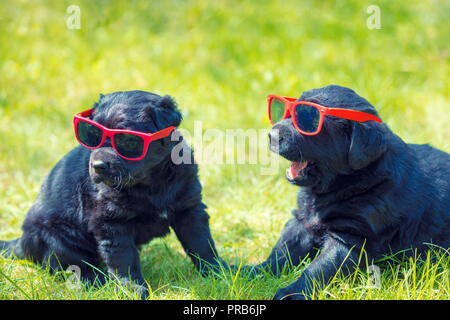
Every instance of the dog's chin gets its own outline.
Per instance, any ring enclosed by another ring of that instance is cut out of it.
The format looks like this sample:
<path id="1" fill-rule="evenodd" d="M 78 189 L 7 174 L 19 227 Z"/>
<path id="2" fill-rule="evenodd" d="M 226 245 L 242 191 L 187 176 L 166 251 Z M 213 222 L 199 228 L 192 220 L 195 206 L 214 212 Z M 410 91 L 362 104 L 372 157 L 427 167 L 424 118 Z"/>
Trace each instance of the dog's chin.
<path id="1" fill-rule="evenodd" d="M 286 178 L 289 183 L 299 186 L 308 187 L 312 187 L 318 182 L 313 172 L 315 164 L 310 161 L 292 161 L 290 167 L 286 169 Z"/>

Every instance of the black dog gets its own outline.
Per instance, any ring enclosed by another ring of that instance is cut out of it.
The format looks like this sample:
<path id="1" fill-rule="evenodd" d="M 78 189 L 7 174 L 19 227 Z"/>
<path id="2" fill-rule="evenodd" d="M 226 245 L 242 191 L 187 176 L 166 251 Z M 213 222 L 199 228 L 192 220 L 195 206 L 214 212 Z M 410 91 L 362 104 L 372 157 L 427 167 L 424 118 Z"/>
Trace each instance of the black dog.
<path id="1" fill-rule="evenodd" d="M 294 264 L 307 255 L 315 257 L 315 248 L 321 248 L 320 253 L 306 268 L 298 280 L 288 286 L 277 291 L 274 299 L 302 299 L 311 297 L 313 290 L 313 282 L 329 281 L 339 268 L 348 273 L 356 267 L 362 249 L 366 251 L 369 261 L 403 249 L 414 248 L 421 252 L 429 248 L 426 244 L 432 243 L 445 249 L 450 248 L 450 155 L 427 145 L 406 144 L 384 124 L 373 121 L 358 122 L 326 115 L 322 130 L 316 135 L 303 135 L 294 128 L 291 118 L 284 119 L 274 125 L 269 135 L 270 149 L 293 163 L 287 172 L 287 181 L 301 187 L 298 196 L 298 209 L 293 211 L 294 218 L 288 221 L 278 241 L 267 260 L 253 269 L 257 271 L 268 268 L 276 274 L 290 258 Z M 302 94 L 299 100 L 313 102 L 327 107 L 353 109 L 378 116 L 376 111 L 370 103 L 350 89 L 333 85 L 322 88 L 310 90 Z"/>
<path id="2" fill-rule="evenodd" d="M 201 186 L 197 175 L 198 169 L 192 158 L 191 164 L 174 164 L 171 159 L 171 151 L 176 143 L 169 137 L 151 142 L 144 160 L 137 161 L 123 160 L 114 150 L 108 137 L 102 147 L 92 151 L 80 145 L 71 151 L 55 166 L 47 177 L 37 198 L 27 215 L 22 228 L 24 233 L 20 239 L 0 242 L 0 248 L 21 258 L 28 258 L 40 263 L 45 267 L 49 264 L 51 270 L 65 269 L 70 265 L 77 265 L 81 270 L 81 278 L 89 282 L 104 281 L 88 264 L 100 268 L 106 264 L 107 270 L 116 276 L 126 285 L 140 291 L 142 297 L 148 297 L 148 289 L 140 270 L 139 247 L 155 238 L 165 236 L 172 227 L 186 252 L 200 271 L 205 272 L 221 264 L 210 233 L 207 214 L 201 196 Z M 158 131 L 170 126 L 178 126 L 182 118 L 172 98 L 142 91 L 129 91 L 102 95 L 95 105 L 92 120 L 112 129 L 126 129 L 150 133 Z"/>

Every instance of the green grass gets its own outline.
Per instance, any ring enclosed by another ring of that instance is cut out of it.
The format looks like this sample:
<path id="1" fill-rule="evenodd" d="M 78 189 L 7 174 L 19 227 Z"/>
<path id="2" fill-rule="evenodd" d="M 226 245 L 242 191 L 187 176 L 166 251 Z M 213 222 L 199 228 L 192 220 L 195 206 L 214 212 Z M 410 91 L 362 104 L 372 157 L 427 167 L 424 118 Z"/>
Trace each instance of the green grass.
<path id="1" fill-rule="evenodd" d="M 77 145 L 72 129 L 72 115 L 91 106 L 100 93 L 138 89 L 174 96 L 185 117 L 181 127 L 192 133 L 195 121 L 201 120 L 203 129 L 268 129 L 265 96 L 270 93 L 297 96 L 303 91 L 333 83 L 351 87 L 375 105 L 384 121 L 406 142 L 429 143 L 445 151 L 450 152 L 449 80 L 449 3 L 426 1 L 230 1 L 53 1 L 1 1 L 0 6 L 0 75 L 0 239 L 11 239 L 21 235 L 20 227 L 28 209 L 35 198 L 45 175 L 64 154 Z M 281 159 L 278 174 L 265 176 L 260 173 L 260 165 L 223 165 L 203 163 L 200 168 L 200 177 L 204 187 L 203 198 L 209 209 L 211 229 L 221 256 L 229 261 L 256 263 L 266 258 L 295 206 L 296 189 L 284 180 L 285 161 Z M 197 274 L 173 234 L 145 247 L 141 255 L 143 273 L 151 288 L 153 299 L 267 299 L 298 276 L 308 261 L 277 279 L 270 275 L 252 281 L 243 274 L 236 275 L 225 270 L 219 278 L 202 278 Z M 320 299 L 450 299 L 449 258 L 443 257 L 434 263 L 411 260 L 382 263 L 381 289 L 370 286 L 365 270 L 346 278 L 338 277 L 321 291 Z M 69 290 L 59 275 L 52 276 L 31 263 L 0 258 L 0 299 L 124 299 L 136 296 L 111 284 L 98 289 Z M 81 7 L 81 30 L 68 30 L 66 7 L 75 3 Z M 368 30 L 366 7 L 376 3 L 381 9 L 381 30 Z"/>

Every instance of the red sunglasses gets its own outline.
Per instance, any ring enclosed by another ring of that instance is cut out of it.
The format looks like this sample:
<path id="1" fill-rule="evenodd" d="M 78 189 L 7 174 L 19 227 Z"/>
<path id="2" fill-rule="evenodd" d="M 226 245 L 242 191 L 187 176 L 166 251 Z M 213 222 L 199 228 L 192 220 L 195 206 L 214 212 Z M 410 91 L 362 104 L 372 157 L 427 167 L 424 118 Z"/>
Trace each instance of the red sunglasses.
<path id="1" fill-rule="evenodd" d="M 83 146 L 89 149 L 97 149 L 103 145 L 107 137 L 109 136 L 112 146 L 119 156 L 127 160 L 137 161 L 143 159 L 147 152 L 149 144 L 153 141 L 164 138 L 170 135 L 175 128 L 174 126 L 169 127 L 154 133 L 145 133 L 131 130 L 115 129 L 110 129 L 100 124 L 89 119 L 95 109 L 90 109 L 74 115 L 74 121 L 75 135 L 79 143 Z"/>
<path id="2" fill-rule="evenodd" d="M 281 120 L 291 116 L 294 127 L 301 133 L 305 135 L 315 135 L 320 132 L 323 124 L 324 117 L 328 115 L 360 122 L 373 121 L 383 123 L 377 116 L 363 112 L 354 110 L 337 108 L 329 108 L 315 103 L 304 101 L 295 101 L 298 99 L 283 96 L 273 95 L 268 95 L 268 107 L 269 119 L 272 125 Z"/>

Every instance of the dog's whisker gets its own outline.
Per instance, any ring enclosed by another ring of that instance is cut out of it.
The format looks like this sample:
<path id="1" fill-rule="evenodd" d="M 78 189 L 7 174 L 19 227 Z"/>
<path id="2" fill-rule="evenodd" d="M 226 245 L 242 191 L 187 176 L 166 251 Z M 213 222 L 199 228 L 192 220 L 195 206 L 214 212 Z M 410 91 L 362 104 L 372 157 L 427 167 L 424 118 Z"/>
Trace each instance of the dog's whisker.
<path id="1" fill-rule="evenodd" d="M 116 190 L 121 191 L 122 189 L 122 174 L 120 170 L 119 172 L 119 176 L 117 182 Z"/>
<path id="2" fill-rule="evenodd" d="M 113 179 L 114 183 L 113 185 L 113 189 L 118 190 L 116 191 L 121 191 L 119 190 L 120 184 L 120 178 L 116 176 Z"/>
<path id="3" fill-rule="evenodd" d="M 131 185 L 132 179 L 132 177 L 130 173 L 128 171 L 128 175 L 127 180 L 125 184 L 126 185 L 128 186 Z"/>

